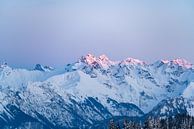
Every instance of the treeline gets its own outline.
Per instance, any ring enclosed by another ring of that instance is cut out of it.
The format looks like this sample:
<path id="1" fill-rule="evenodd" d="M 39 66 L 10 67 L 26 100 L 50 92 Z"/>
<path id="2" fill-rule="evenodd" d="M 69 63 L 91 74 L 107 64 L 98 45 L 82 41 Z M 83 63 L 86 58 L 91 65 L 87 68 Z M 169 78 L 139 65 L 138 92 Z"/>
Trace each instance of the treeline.
<path id="1" fill-rule="evenodd" d="M 128 120 L 126 119 L 121 122 L 117 122 L 113 120 L 110 121 L 108 127 L 108 129 L 194 129 L 194 117 L 188 116 L 190 115 L 183 114 L 179 114 L 174 117 L 170 117 L 165 119 L 153 118 L 150 117 L 145 120 L 144 122 L 140 122 Z"/>

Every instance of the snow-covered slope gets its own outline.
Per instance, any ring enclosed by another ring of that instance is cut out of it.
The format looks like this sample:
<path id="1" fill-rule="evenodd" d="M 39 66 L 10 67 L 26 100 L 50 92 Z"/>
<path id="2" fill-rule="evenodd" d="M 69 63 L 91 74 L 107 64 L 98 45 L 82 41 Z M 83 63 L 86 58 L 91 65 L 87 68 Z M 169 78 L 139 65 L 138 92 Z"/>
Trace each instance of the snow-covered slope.
<path id="1" fill-rule="evenodd" d="M 189 114 L 190 116 L 194 116 L 194 84 L 193 82 L 189 82 L 191 83 L 183 91 L 182 95 L 178 96 L 173 98 L 165 99 L 155 106 L 146 116 L 151 117 L 156 117 L 165 118 L 170 116 L 174 116 L 178 114 Z"/>
<path id="2" fill-rule="evenodd" d="M 165 100 L 162 101 L 147 114 L 146 113 L 146 117 L 157 118 L 162 118 L 164 119 L 169 117 L 176 116 L 178 114 L 188 114 L 192 116 L 194 116 L 194 104 L 193 102 L 188 100 L 189 99 L 186 99 L 181 96 L 182 97 L 177 97 Z"/>
<path id="3" fill-rule="evenodd" d="M 187 88 L 183 91 L 183 97 L 191 100 L 194 100 L 194 82 L 191 82 Z"/>
<path id="4" fill-rule="evenodd" d="M 192 64 L 183 59 L 178 59 L 170 61 L 160 60 L 152 64 L 147 64 L 144 62 L 137 59 L 129 58 L 122 61 L 111 61 L 107 56 L 103 55 L 99 57 L 95 57 L 94 55 L 89 54 L 82 57 L 76 62 L 65 66 L 59 69 L 54 69 L 50 67 L 45 67 L 41 65 L 36 65 L 34 70 L 14 69 L 6 65 L 2 65 L 0 69 L 0 120 L 5 122 L 14 120 L 17 115 L 14 115 L 8 105 L 10 105 L 19 111 L 45 125 L 50 125 L 50 127 L 70 128 L 77 127 L 83 128 L 86 126 L 91 125 L 95 122 L 110 118 L 113 116 L 142 116 L 146 113 L 153 111 L 158 114 L 161 114 L 163 110 L 161 105 L 166 105 L 167 102 L 163 102 L 162 100 L 168 100 L 182 97 L 190 103 L 193 101 L 193 90 L 194 72 L 192 68 Z M 187 112 L 191 111 L 191 103 L 190 106 L 186 110 Z M 182 101 L 183 105 L 184 105 L 186 101 Z M 156 111 L 156 107 L 161 110 Z M 163 103 L 158 107 L 160 102 Z M 175 108 L 178 106 L 174 106 L 171 108 Z"/>

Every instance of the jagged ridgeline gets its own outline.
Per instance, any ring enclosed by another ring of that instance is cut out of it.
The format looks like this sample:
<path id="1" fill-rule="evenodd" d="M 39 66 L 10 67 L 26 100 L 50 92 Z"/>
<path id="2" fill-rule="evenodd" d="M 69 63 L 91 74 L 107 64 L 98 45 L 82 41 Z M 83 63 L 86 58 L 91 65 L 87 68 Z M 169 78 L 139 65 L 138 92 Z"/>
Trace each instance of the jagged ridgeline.
<path id="1" fill-rule="evenodd" d="M 119 120 L 119 125 L 123 126 L 124 121 L 141 128 L 153 121 L 165 122 L 172 118 L 175 123 L 181 114 L 183 121 L 189 122 L 189 125 L 193 125 L 194 107 L 194 72 L 192 64 L 183 59 L 177 59 L 169 61 L 165 60 L 159 60 L 152 64 L 148 64 L 137 59 L 130 58 L 120 61 L 112 61 L 104 55 L 97 57 L 93 55 L 89 54 L 82 57 L 74 63 L 68 64 L 61 68 L 54 68 L 37 64 L 33 70 L 11 68 L 7 64 L 1 65 L 0 70 L 0 128 L 5 129 L 12 129 L 17 128 L 26 129 L 64 129 L 79 128 L 83 129 L 94 128 L 109 128 L 111 123 L 114 126 Z M 175 124 L 178 129 L 179 125 Z M 123 119 L 127 117 L 127 121 Z M 184 120 L 188 117 L 189 120 Z"/>

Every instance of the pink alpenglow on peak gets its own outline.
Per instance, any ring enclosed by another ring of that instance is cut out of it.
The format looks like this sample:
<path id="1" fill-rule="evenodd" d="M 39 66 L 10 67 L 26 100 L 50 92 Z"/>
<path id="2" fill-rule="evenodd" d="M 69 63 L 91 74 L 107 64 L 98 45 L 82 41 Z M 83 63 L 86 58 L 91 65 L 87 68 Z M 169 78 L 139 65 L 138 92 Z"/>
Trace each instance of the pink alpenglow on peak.
<path id="1" fill-rule="evenodd" d="M 128 58 L 122 62 L 126 63 L 124 64 L 130 64 L 139 65 L 143 65 L 147 64 L 143 61 L 136 59 L 132 58 Z"/>
<path id="2" fill-rule="evenodd" d="M 178 59 L 173 60 L 172 63 L 177 64 L 177 65 L 190 69 L 188 68 L 192 68 L 192 64 L 189 62 L 187 60 L 178 58 Z"/>
<path id="3" fill-rule="evenodd" d="M 107 68 L 113 64 L 114 64 L 114 62 L 110 60 L 109 59 L 105 54 L 104 56 L 104 54 L 98 57 L 98 58 L 91 54 L 86 54 L 88 55 L 84 56 L 81 58 L 82 62 L 84 62 L 88 64 L 89 65 L 94 65 L 96 63 L 100 65 L 101 67 L 106 68 Z"/>
<path id="4" fill-rule="evenodd" d="M 98 59 L 104 62 L 109 62 L 110 61 L 108 57 L 107 56 L 103 54 L 104 55 L 99 56 L 99 58 Z"/>
<path id="5" fill-rule="evenodd" d="M 162 63 L 169 65 L 174 64 L 182 67 L 190 69 L 188 68 L 192 68 L 192 64 L 189 62 L 187 60 L 178 58 L 179 59 L 169 60 L 171 61 L 167 60 L 161 60 Z"/>
<path id="6" fill-rule="evenodd" d="M 133 58 L 128 58 L 122 61 L 112 61 L 105 55 L 104 54 L 98 57 L 95 56 L 91 54 L 87 54 L 87 55 L 82 57 L 81 60 L 81 62 L 83 62 L 87 64 L 92 66 L 96 64 L 97 64 L 103 68 L 108 68 L 112 65 L 114 65 L 120 63 L 128 65 L 145 65 L 147 64 L 143 61 Z M 181 66 L 188 69 L 193 67 L 193 65 L 189 62 L 184 59 L 183 59 L 177 58 L 179 59 L 172 60 L 168 61 L 170 60 L 161 60 L 159 61 L 167 65 L 173 64 Z"/>
<path id="7" fill-rule="evenodd" d="M 107 68 L 112 65 L 116 63 L 112 61 L 107 57 L 107 56 L 103 54 L 104 55 L 99 56 L 97 61 L 102 67 Z"/>
<path id="8" fill-rule="evenodd" d="M 95 56 L 91 54 L 87 54 L 87 55 L 82 57 L 82 60 L 86 63 L 90 65 L 91 65 L 97 61 L 95 60 L 97 60 Z"/>

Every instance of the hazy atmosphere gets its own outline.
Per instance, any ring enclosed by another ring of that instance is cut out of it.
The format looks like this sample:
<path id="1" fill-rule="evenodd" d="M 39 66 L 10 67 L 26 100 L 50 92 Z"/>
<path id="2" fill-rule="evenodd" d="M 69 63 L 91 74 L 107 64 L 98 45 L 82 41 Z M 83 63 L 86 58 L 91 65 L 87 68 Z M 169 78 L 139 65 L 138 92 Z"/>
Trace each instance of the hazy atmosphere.
<path id="1" fill-rule="evenodd" d="M 152 62 L 161 59 L 184 58 L 193 63 L 194 63 L 194 0 L 162 0 L 158 1 L 152 0 L 100 0 L 96 1 L 92 0 L 39 0 L 0 0 L 0 60 L 9 62 L 7 63 L 14 67 L 33 67 L 34 64 L 39 63 L 56 67 L 75 61 L 81 56 L 91 52 L 97 56 L 105 54 L 113 60 L 120 60 L 129 57 L 137 58 L 148 62 Z"/>

